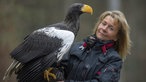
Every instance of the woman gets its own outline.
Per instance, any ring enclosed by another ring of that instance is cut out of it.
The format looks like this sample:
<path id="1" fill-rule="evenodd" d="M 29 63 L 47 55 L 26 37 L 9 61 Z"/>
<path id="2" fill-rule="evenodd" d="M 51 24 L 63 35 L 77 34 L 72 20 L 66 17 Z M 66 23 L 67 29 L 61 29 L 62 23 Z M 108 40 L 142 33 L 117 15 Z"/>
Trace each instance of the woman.
<path id="1" fill-rule="evenodd" d="M 85 39 L 83 42 L 75 43 L 72 47 L 68 55 L 65 55 L 63 61 L 62 59 L 61 65 L 64 68 L 65 80 L 61 82 L 89 82 L 87 81 L 94 82 L 118 82 L 120 77 L 120 73 L 122 66 L 123 61 L 126 56 L 126 55 L 130 53 L 131 41 L 129 35 L 129 26 L 123 13 L 119 11 L 107 11 L 103 13 L 100 15 L 99 20 L 95 26 L 95 28 L 93 34 Z"/>

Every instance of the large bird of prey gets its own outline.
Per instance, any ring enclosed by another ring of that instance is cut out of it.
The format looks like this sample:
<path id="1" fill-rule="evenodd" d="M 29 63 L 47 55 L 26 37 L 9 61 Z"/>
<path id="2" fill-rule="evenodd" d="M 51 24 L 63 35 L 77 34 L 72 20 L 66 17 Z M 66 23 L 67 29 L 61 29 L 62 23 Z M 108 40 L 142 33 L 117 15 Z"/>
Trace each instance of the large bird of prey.
<path id="1" fill-rule="evenodd" d="M 93 11 L 91 7 L 88 5 L 80 3 L 73 3 L 69 8 L 67 14 L 65 18 L 62 22 L 50 25 L 46 27 L 44 27 L 34 31 L 24 39 L 24 41 L 13 50 L 10 54 L 10 55 L 14 61 L 12 63 L 7 70 L 3 79 L 4 79 L 8 78 L 14 71 L 17 75 L 17 78 L 18 82 L 46 82 L 43 77 L 43 74 L 44 70 L 50 67 L 55 63 L 60 61 L 61 60 L 63 56 L 70 48 L 78 31 L 79 31 L 79 18 L 81 14 L 86 13 L 91 13 L 91 15 Z"/>

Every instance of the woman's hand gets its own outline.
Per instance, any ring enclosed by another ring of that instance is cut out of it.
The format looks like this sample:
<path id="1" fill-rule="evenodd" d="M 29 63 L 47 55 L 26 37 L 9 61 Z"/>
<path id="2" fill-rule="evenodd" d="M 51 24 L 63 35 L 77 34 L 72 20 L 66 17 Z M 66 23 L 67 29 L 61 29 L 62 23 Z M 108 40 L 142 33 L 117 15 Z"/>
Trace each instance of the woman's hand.
<path id="1" fill-rule="evenodd" d="M 89 36 L 85 39 L 86 45 L 87 43 L 87 48 L 92 48 L 95 44 L 97 41 L 97 37 L 95 35 L 91 35 Z"/>

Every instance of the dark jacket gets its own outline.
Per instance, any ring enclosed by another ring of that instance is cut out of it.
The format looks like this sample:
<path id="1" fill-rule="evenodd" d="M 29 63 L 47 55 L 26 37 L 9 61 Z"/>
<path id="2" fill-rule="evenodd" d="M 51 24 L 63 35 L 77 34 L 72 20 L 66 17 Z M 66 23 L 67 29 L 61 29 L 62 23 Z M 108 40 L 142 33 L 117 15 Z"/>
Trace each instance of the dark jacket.
<path id="1" fill-rule="evenodd" d="M 79 48 L 83 45 L 83 42 L 79 42 L 79 43 L 74 44 L 71 49 L 69 53 L 63 57 L 63 59 L 61 63 L 65 70 L 65 82 L 118 82 L 118 81 L 120 77 L 120 72 L 122 65 L 122 60 L 119 55 L 114 49 L 113 47 L 107 49 L 105 54 L 102 50 L 101 48 L 98 44 L 93 47 L 94 48 L 89 49 L 85 49 L 83 50 Z"/>

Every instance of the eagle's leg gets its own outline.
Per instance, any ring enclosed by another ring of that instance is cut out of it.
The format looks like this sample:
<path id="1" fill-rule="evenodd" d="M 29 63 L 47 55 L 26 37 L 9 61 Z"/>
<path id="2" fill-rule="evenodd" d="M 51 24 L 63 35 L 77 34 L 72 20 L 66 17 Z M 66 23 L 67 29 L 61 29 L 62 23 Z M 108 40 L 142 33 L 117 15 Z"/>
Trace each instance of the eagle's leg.
<path id="1" fill-rule="evenodd" d="M 54 69 L 52 68 L 48 68 L 48 69 L 44 71 L 44 78 L 48 80 L 48 82 L 49 82 L 50 78 L 49 80 L 49 77 L 53 77 L 51 78 L 56 79 L 56 75 L 50 72 Z"/>

